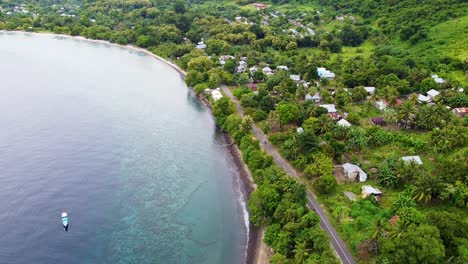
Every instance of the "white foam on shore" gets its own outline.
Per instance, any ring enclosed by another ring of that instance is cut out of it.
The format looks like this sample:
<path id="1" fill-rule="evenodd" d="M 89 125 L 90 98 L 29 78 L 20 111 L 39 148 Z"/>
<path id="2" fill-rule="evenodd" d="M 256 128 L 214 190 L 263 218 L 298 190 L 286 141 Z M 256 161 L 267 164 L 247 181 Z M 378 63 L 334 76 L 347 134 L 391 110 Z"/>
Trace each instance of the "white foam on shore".
<path id="1" fill-rule="evenodd" d="M 239 190 L 239 198 L 242 210 L 244 220 L 244 224 L 246 229 L 246 247 L 244 257 L 244 263 L 246 263 L 247 259 L 249 245 L 250 231 L 250 226 L 249 213 L 247 209 L 247 206 L 244 195 L 243 195 L 242 191 Z"/>

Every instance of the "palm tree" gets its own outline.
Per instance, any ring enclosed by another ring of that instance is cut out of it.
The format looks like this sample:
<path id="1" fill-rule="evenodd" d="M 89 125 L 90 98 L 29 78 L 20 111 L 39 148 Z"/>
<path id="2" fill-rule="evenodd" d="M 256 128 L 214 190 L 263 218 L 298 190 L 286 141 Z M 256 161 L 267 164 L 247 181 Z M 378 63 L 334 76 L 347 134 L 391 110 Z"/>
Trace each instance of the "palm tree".
<path id="1" fill-rule="evenodd" d="M 418 125 L 419 126 L 425 129 L 431 129 L 437 127 L 442 127 L 446 125 L 450 121 L 452 117 L 448 109 L 444 105 L 438 104 L 434 106 L 428 105 L 423 106 L 418 113 L 417 117 Z"/>
<path id="2" fill-rule="evenodd" d="M 411 101 L 407 100 L 408 101 L 403 102 L 399 108 L 397 113 L 398 119 L 402 121 L 404 124 L 404 128 L 409 128 L 415 117 L 417 110 L 416 106 Z"/>
<path id="3" fill-rule="evenodd" d="M 307 248 L 306 243 L 307 242 L 301 242 L 303 243 L 298 243 L 293 250 L 294 254 L 295 254 L 294 257 L 295 263 L 301 264 L 299 263 L 304 263 L 308 256 L 310 251 L 311 250 Z"/>
<path id="4" fill-rule="evenodd" d="M 431 144 L 434 148 L 435 151 L 438 151 L 445 152 L 449 150 L 454 146 L 457 141 L 457 134 L 455 130 L 450 128 L 446 128 L 442 129 L 437 128 L 432 131 L 430 136 Z"/>
<path id="5" fill-rule="evenodd" d="M 321 133 L 319 134 L 324 134 L 330 131 L 331 131 L 332 127 L 333 127 L 333 123 L 331 119 L 328 115 L 329 114 L 324 114 L 319 117 L 318 118 L 316 122 L 316 132 Z"/>
<path id="6" fill-rule="evenodd" d="M 423 202 L 427 203 L 429 202 L 436 196 L 440 189 L 440 183 L 439 178 L 430 174 L 426 173 L 422 173 L 418 178 L 415 185 L 414 192 L 414 199 L 415 199 L 419 202 Z"/>

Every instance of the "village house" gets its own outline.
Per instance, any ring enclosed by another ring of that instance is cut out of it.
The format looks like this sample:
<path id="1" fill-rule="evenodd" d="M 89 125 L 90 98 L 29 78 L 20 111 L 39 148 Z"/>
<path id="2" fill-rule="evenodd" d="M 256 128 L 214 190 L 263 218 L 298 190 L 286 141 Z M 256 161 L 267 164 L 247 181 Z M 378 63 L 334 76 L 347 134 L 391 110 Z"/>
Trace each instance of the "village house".
<path id="1" fill-rule="evenodd" d="M 346 120 L 344 119 L 342 119 L 338 121 L 337 124 L 339 126 L 346 127 L 350 127 L 352 126 L 351 123 L 350 123 Z"/>
<path id="2" fill-rule="evenodd" d="M 419 165 L 422 165 L 423 164 L 421 158 L 418 156 L 405 156 L 401 158 L 403 159 L 402 160 L 406 163 L 414 162 L 415 163 Z"/>
<path id="3" fill-rule="evenodd" d="M 432 89 L 427 92 L 427 97 L 431 98 L 431 100 L 435 100 L 433 99 L 441 93 L 436 90 Z"/>
<path id="4" fill-rule="evenodd" d="M 256 91 L 257 89 L 257 85 L 255 83 L 251 82 L 249 83 L 247 84 L 249 85 L 247 85 L 249 89 L 253 90 L 251 91 Z"/>
<path id="5" fill-rule="evenodd" d="M 309 95 L 311 94 L 306 94 L 305 99 L 306 100 L 311 100 L 315 102 L 315 103 L 319 103 L 321 101 L 321 97 L 320 97 L 319 93 L 317 93 L 313 96 Z"/>
<path id="6" fill-rule="evenodd" d="M 366 198 L 370 196 L 374 196 L 375 200 L 380 201 L 380 198 L 383 194 L 380 190 L 369 185 L 366 185 L 362 186 L 362 198 Z"/>
<path id="7" fill-rule="evenodd" d="M 302 134 L 304 131 L 305 130 L 301 127 L 298 127 L 296 130 L 297 134 Z"/>
<path id="8" fill-rule="evenodd" d="M 319 93 L 315 93 L 315 94 L 316 95 L 312 96 L 312 100 L 316 103 L 319 103 L 321 101 L 321 97 Z"/>
<path id="9" fill-rule="evenodd" d="M 262 71 L 265 75 L 269 75 L 273 74 L 273 72 L 271 68 L 267 66 L 263 68 Z"/>
<path id="10" fill-rule="evenodd" d="M 290 79 L 297 83 L 299 83 L 301 81 L 300 76 L 301 75 L 290 75 Z"/>
<path id="11" fill-rule="evenodd" d="M 455 114 L 462 118 L 466 115 L 468 114 L 468 107 L 462 107 L 460 108 L 455 108 L 452 110 L 454 114 Z"/>
<path id="12" fill-rule="evenodd" d="M 259 3 L 253 3 L 252 5 L 258 9 L 256 10 L 260 10 L 268 8 L 269 7 L 265 4 Z"/>
<path id="13" fill-rule="evenodd" d="M 319 106 L 319 107 L 323 107 L 323 108 L 327 109 L 328 113 L 335 113 L 337 112 L 336 108 L 334 104 L 322 104 L 320 105 Z"/>
<path id="14" fill-rule="evenodd" d="M 250 73 L 253 73 L 258 71 L 258 66 L 255 65 L 253 66 L 249 69 Z"/>
<path id="15" fill-rule="evenodd" d="M 277 65 L 277 70 L 283 70 L 288 71 L 288 67 L 284 65 L 279 65 L 278 67 Z"/>
<path id="16" fill-rule="evenodd" d="M 385 101 L 384 100 L 380 100 L 378 101 L 377 101 L 375 106 L 376 106 L 377 109 L 382 111 L 386 109 L 387 108 L 389 104 Z"/>
<path id="17" fill-rule="evenodd" d="M 350 179 L 354 181 L 365 182 L 367 179 L 367 174 L 357 165 L 355 165 L 350 163 L 346 163 L 342 165 L 344 171 L 344 175 L 348 177 Z"/>
<path id="18" fill-rule="evenodd" d="M 337 111 L 334 104 L 323 104 L 318 106 L 321 107 L 326 108 L 330 118 L 335 121 L 339 120 L 341 117 L 337 112 Z"/>
<path id="19" fill-rule="evenodd" d="M 198 49 L 202 49 L 200 50 L 206 49 L 207 46 L 206 45 L 203 41 L 202 39 L 200 42 L 199 41 L 196 47 Z"/>
<path id="20" fill-rule="evenodd" d="M 445 80 L 439 77 L 437 76 L 439 75 L 433 74 L 435 75 L 431 75 L 431 76 L 437 84 L 441 84 L 445 83 Z"/>
<path id="21" fill-rule="evenodd" d="M 239 73 L 245 72 L 246 68 L 245 66 L 240 65 L 236 67 L 236 72 Z"/>
<path id="22" fill-rule="evenodd" d="M 211 95 L 213 99 L 215 102 L 222 98 L 223 96 L 220 91 L 220 88 L 215 88 L 217 89 L 211 90 Z"/>
<path id="23" fill-rule="evenodd" d="M 326 78 L 331 80 L 335 78 L 335 73 L 332 72 L 323 67 L 318 67 L 317 69 L 317 73 L 320 78 Z"/>
<path id="24" fill-rule="evenodd" d="M 419 94 L 418 97 L 418 102 L 421 103 L 428 103 L 432 101 L 430 97 L 422 95 L 423 94 Z"/>
<path id="25" fill-rule="evenodd" d="M 375 92 L 376 88 L 374 87 L 365 87 L 363 88 L 367 91 L 368 95 L 372 95 L 376 93 Z"/>

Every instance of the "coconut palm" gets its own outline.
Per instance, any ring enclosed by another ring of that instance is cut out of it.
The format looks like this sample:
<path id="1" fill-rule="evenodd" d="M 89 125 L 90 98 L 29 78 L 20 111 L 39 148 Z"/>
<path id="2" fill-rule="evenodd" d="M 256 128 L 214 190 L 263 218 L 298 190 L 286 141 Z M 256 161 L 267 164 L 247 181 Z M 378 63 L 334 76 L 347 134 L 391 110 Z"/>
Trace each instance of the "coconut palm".
<path id="1" fill-rule="evenodd" d="M 306 242 L 301 242 L 303 243 L 298 243 L 293 250 L 295 263 L 304 263 L 307 258 L 311 249 L 307 248 Z"/>
<path id="2" fill-rule="evenodd" d="M 333 127 L 333 123 L 331 119 L 327 114 L 324 114 L 317 118 L 317 119 L 315 127 L 316 132 L 320 134 L 324 134 L 330 131 Z"/>
<path id="3" fill-rule="evenodd" d="M 398 109 L 397 113 L 398 119 L 402 122 L 403 122 L 405 128 L 409 128 L 413 122 L 414 121 L 417 110 L 417 108 L 415 104 L 411 101 L 407 100 L 408 101 L 403 102 Z"/>
<path id="4" fill-rule="evenodd" d="M 430 174 L 426 173 L 422 173 L 418 178 L 416 181 L 414 191 L 414 199 L 415 199 L 419 202 L 423 202 L 427 203 L 431 201 L 438 193 L 440 191 L 441 185 L 439 178 Z"/>

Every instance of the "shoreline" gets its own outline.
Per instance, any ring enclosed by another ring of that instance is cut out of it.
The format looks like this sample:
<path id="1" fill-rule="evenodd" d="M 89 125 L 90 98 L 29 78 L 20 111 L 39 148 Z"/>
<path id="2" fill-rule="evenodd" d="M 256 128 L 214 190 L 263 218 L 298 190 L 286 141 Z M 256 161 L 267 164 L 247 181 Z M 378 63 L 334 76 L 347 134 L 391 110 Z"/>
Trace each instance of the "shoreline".
<path id="1" fill-rule="evenodd" d="M 185 79 L 187 74 L 184 70 L 174 63 L 159 56 L 145 49 L 131 45 L 123 45 L 103 40 L 89 39 L 82 36 L 74 36 L 63 34 L 58 34 L 46 32 L 37 32 L 15 31 L 0 30 L 0 33 L 19 33 L 35 35 L 43 35 L 53 37 L 60 37 L 70 39 L 85 41 L 92 43 L 97 43 L 110 46 L 128 49 L 136 52 L 140 52 L 152 57 L 157 60 L 166 64 L 178 72 L 182 79 Z M 267 259 L 268 255 L 268 247 L 263 241 L 265 227 L 258 228 L 253 226 L 249 219 L 249 228 L 248 241 L 246 251 L 246 256 L 245 263 L 250 264 L 264 264 L 268 263 Z M 251 173 L 247 166 L 243 161 L 241 152 L 229 134 L 223 132 L 224 138 L 227 144 L 226 148 L 231 155 L 238 170 L 241 179 L 246 189 L 247 195 L 245 198 L 245 203 L 248 203 L 250 195 L 257 187 L 254 181 Z M 212 107 L 209 101 L 197 95 L 197 98 L 209 108 L 211 113 Z"/>

